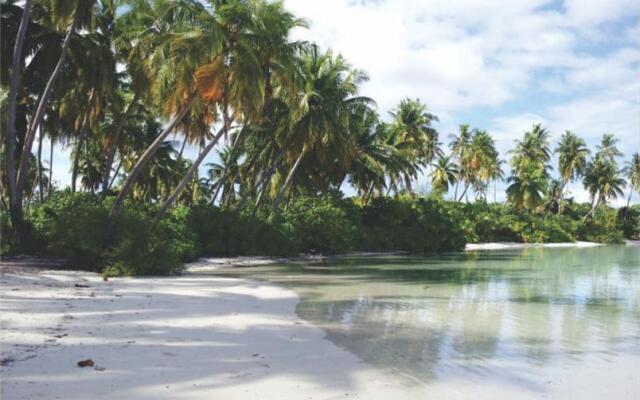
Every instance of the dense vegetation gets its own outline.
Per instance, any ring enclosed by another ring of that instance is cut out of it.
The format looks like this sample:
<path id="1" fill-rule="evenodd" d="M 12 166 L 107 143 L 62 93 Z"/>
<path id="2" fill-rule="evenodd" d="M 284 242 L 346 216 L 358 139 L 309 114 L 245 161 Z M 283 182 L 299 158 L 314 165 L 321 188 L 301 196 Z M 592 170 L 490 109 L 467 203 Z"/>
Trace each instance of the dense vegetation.
<path id="1" fill-rule="evenodd" d="M 110 225 L 108 214 L 115 198 L 102 199 L 94 194 L 60 192 L 43 204 L 36 204 L 28 213 L 31 240 L 27 251 L 38 255 L 64 258 L 71 266 L 103 272 L 108 275 L 163 274 L 179 272 L 184 262 L 203 256 L 263 255 L 288 256 L 304 253 L 339 253 L 349 251 L 403 251 L 425 253 L 462 250 L 467 242 L 515 241 L 520 242 L 563 242 L 582 240 L 619 244 L 625 236 L 640 239 L 640 206 L 618 210 L 601 207 L 586 221 L 582 216 L 590 210 L 590 205 L 568 204 L 561 214 L 520 212 L 512 206 L 500 204 L 450 202 L 436 196 L 424 197 L 400 196 L 395 198 L 377 197 L 366 203 L 356 198 L 342 199 L 334 196 L 296 197 L 277 218 L 270 218 L 270 207 L 262 207 L 257 210 L 251 207 L 236 211 L 203 204 L 190 207 L 178 206 L 156 224 L 153 220 L 158 205 L 128 204 Z M 3 237 L 7 237 L 9 227 L 6 214 L 2 214 Z M 12 241 L 3 240 L 3 252 L 11 252 Z M 112 231 L 105 231 L 107 225 Z"/>
<path id="2" fill-rule="evenodd" d="M 1 88 L 2 126 L 2 252 L 38 253 L 63 257 L 77 265 L 108 269 L 108 273 L 155 273 L 177 271 L 182 261 L 204 254 L 289 254 L 301 251 L 396 250 L 423 252 L 458 250 L 468 241 L 507 240 L 545 242 L 583 239 L 611 242 L 638 235 L 638 209 L 627 206 L 619 211 L 608 208 L 611 200 L 640 189 L 640 157 L 636 152 L 623 168 L 615 135 L 605 134 L 593 154 L 580 137 L 568 130 L 554 146 L 549 132 L 538 124 L 525 134 L 508 155 L 508 172 L 490 133 L 464 124 L 450 139 L 448 152 L 434 126 L 437 119 L 419 99 L 403 99 L 387 118 L 381 118 L 372 99 L 359 95 L 359 87 L 368 77 L 341 57 L 312 43 L 291 41 L 291 32 L 307 24 L 289 13 L 281 3 L 262 0 L 132 0 L 28 0 L 2 2 Z M 56 145 L 72 149 L 71 187 L 56 188 L 53 181 L 52 161 Z M 575 205 L 566 188 L 569 182 L 581 181 L 591 196 L 591 205 Z M 507 205 L 489 204 L 490 185 L 507 179 Z M 417 179 L 424 173 L 432 179 L 429 196 L 417 196 Z M 182 157 L 186 143 L 201 148 L 195 161 Z M 349 184 L 358 196 L 344 200 L 339 190 Z M 201 165 L 212 150 L 217 149 L 219 162 Z M 50 144 L 48 167 L 41 153 L 46 139 Z M 552 154 L 559 158 L 553 175 Z"/>

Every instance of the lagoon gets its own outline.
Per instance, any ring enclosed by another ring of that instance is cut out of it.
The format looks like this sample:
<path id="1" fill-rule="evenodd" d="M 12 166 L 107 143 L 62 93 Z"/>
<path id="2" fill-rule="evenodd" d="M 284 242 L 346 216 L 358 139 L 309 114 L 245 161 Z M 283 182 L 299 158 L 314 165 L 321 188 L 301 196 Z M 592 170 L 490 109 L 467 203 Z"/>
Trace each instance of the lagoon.
<path id="1" fill-rule="evenodd" d="M 354 354 L 364 362 L 394 375 L 405 385 L 423 387 L 427 393 L 448 398 L 601 398 L 632 399 L 640 395 L 640 248 L 633 246 L 602 246 L 593 248 L 548 248 L 499 251 L 481 251 L 426 257 L 383 256 L 370 258 L 349 257 L 332 262 L 300 263 L 221 269 L 217 274 L 263 279 L 292 289 L 301 297 L 295 312 L 302 318 L 322 328 L 330 341 Z"/>

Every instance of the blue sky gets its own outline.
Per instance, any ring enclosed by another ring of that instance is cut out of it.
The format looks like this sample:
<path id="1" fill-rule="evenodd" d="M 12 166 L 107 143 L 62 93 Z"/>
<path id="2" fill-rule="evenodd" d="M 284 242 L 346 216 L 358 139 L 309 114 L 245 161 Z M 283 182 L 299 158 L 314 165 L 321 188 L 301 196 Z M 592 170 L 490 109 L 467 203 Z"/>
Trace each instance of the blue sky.
<path id="1" fill-rule="evenodd" d="M 444 143 L 462 122 L 486 130 L 493 134 L 504 157 L 516 138 L 534 123 L 541 123 L 552 132 L 554 140 L 568 128 L 586 139 L 590 147 L 594 148 L 603 132 L 613 133 L 618 137 L 626 159 L 640 147 L 640 3 L 636 0 L 447 0 L 325 0 L 321 1 L 285 0 L 285 4 L 294 14 L 307 20 L 311 27 L 295 31 L 294 38 L 314 41 L 344 55 L 354 66 L 367 72 L 371 79 L 362 87 L 362 94 L 374 97 L 383 117 L 404 97 L 420 98 L 441 120 L 436 126 Z M 54 165 L 54 179 L 63 184 L 68 182 L 66 156 L 61 153 Z M 577 200 L 588 200 L 580 184 L 569 187 Z M 189 149 L 186 153 L 195 158 L 195 149 Z"/>

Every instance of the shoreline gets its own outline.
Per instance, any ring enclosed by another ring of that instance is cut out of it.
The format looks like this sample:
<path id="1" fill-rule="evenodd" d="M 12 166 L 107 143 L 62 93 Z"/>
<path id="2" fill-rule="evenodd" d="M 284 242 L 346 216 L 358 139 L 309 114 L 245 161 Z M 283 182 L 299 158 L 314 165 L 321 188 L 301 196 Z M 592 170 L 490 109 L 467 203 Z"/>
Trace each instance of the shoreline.
<path id="1" fill-rule="evenodd" d="M 210 272 L 219 268 L 236 267 L 248 267 L 297 262 L 315 262 L 338 261 L 353 258 L 411 256 L 409 252 L 397 251 L 393 252 L 350 252 L 345 254 L 323 255 L 303 255 L 292 257 L 248 256 L 224 257 L 203 257 L 196 261 L 186 264 L 182 274 Z M 590 248 L 607 245 L 602 243 L 583 241 L 574 242 L 540 243 L 498 242 L 474 243 L 468 243 L 462 252 L 504 250 L 515 250 L 533 248 Z M 624 246 L 640 246 L 640 240 L 625 240 Z"/>
<path id="2" fill-rule="evenodd" d="M 155 278 L 113 278 L 105 282 L 95 273 L 10 266 L 1 265 L 1 326 L 0 341 L 2 353 L 0 397 L 15 399 L 47 398 L 76 399 L 108 399 L 119 398 L 142 399 L 262 399 L 266 397 L 283 399 L 356 397 L 372 399 L 418 396 L 417 387 L 407 387 L 390 374 L 365 364 L 353 354 L 332 344 L 321 329 L 297 317 L 295 309 L 299 299 L 294 292 L 272 284 L 253 280 L 202 275 Z M 75 363 L 90 358 L 95 362 L 94 367 L 80 368 Z"/>

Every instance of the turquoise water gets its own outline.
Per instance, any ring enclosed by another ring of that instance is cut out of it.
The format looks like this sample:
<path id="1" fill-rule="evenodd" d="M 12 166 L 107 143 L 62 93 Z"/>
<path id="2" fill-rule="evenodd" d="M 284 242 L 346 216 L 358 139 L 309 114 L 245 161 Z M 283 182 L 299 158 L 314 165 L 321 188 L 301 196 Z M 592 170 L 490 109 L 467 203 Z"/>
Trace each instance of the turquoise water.
<path id="1" fill-rule="evenodd" d="M 372 365 L 390 372 L 405 380 L 406 384 L 437 388 L 457 382 L 473 383 L 479 397 L 500 397 L 497 388 L 509 388 L 509 395 L 558 398 L 640 398 L 640 247 L 624 246 L 604 246 L 593 248 L 535 249 L 478 252 L 428 257 L 403 257 L 353 258 L 332 263 L 293 264 L 225 270 L 225 274 L 239 275 L 268 280 L 292 288 L 302 297 L 296 309 L 300 316 L 325 330 L 328 339 Z"/>

